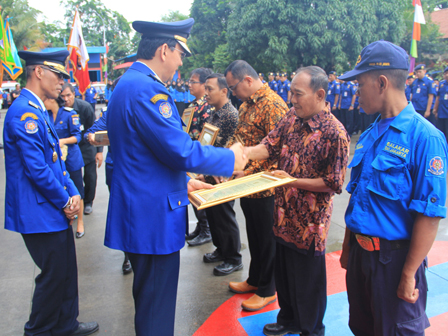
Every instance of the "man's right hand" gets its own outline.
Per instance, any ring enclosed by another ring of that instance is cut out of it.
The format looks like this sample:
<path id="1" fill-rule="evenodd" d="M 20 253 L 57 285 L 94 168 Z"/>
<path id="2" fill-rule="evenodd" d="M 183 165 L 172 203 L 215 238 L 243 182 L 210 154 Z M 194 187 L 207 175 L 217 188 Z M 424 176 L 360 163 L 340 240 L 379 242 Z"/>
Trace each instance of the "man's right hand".
<path id="1" fill-rule="evenodd" d="M 95 137 L 94 133 L 89 133 L 87 137 L 88 142 L 92 145 L 100 146 L 102 144 L 99 142 L 95 141 Z"/>
<path id="2" fill-rule="evenodd" d="M 234 171 L 242 171 L 246 165 L 248 161 L 248 159 L 243 146 L 241 143 L 235 143 L 229 148 L 234 152 L 235 158 Z"/>

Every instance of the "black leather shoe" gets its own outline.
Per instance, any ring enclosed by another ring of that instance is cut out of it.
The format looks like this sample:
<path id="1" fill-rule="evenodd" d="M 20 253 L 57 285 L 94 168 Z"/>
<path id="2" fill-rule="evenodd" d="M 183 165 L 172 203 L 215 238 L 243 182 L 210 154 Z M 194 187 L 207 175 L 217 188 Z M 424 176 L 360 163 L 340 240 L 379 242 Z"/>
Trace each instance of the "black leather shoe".
<path id="1" fill-rule="evenodd" d="M 214 268 L 213 273 L 216 276 L 223 276 L 228 275 L 243 268 L 243 263 L 235 264 L 224 262 L 223 263 L 219 265 Z"/>
<path id="2" fill-rule="evenodd" d="M 125 260 L 123 263 L 122 267 L 122 271 L 124 275 L 131 273 L 133 271 L 132 268 L 131 264 L 129 260 Z"/>
<path id="3" fill-rule="evenodd" d="M 195 238 L 191 240 L 187 241 L 187 243 L 191 246 L 198 246 L 203 244 L 208 243 L 212 241 L 211 235 L 210 234 L 206 234 L 202 232 L 200 232 L 200 234 Z"/>
<path id="4" fill-rule="evenodd" d="M 90 322 L 86 323 L 80 322 L 79 325 L 78 329 L 73 333 L 72 332 L 71 336 L 84 336 L 92 334 L 97 331 L 99 330 L 99 326 L 97 322 Z"/>
<path id="5" fill-rule="evenodd" d="M 203 259 L 204 262 L 206 263 L 210 263 L 222 261 L 224 260 L 223 256 L 220 253 L 216 248 L 215 251 L 211 253 L 208 253 L 204 254 Z"/>
<path id="6" fill-rule="evenodd" d="M 186 241 L 192 240 L 193 239 L 197 237 L 200 233 L 200 227 L 201 226 L 197 225 L 194 231 L 188 234 L 185 239 L 186 239 Z"/>
<path id="7" fill-rule="evenodd" d="M 301 332 L 297 327 L 289 326 L 284 326 L 280 324 L 276 323 L 272 323 L 270 324 L 266 324 L 263 329 L 263 333 L 268 336 L 280 336 L 288 334 L 301 334 Z"/>

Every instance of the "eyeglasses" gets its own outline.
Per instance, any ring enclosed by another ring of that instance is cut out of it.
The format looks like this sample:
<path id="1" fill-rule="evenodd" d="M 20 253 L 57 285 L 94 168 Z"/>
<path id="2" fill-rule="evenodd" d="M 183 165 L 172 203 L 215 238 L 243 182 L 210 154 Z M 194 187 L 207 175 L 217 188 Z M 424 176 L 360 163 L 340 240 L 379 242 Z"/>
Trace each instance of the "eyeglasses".
<path id="1" fill-rule="evenodd" d="M 51 71 L 52 72 L 58 76 L 58 78 L 64 80 L 64 77 L 62 73 L 58 72 L 57 72 L 54 70 L 48 67 L 40 65 L 41 68 L 47 70 Z"/>
<path id="2" fill-rule="evenodd" d="M 229 86 L 229 90 L 233 92 L 235 91 L 237 87 L 244 79 L 244 78 L 239 81 L 239 82 L 232 86 Z"/>
<path id="3" fill-rule="evenodd" d="M 186 57 L 187 53 L 184 52 L 174 47 L 175 48 L 170 48 L 173 50 L 177 50 L 181 55 L 181 60 L 182 60 Z"/>

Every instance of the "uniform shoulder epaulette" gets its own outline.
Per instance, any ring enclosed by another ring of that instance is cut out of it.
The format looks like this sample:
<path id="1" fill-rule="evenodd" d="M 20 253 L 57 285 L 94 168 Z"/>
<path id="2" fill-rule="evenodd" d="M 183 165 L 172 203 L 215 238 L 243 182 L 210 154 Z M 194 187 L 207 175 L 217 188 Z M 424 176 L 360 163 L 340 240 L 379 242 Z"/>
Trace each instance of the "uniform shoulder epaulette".
<path id="1" fill-rule="evenodd" d="M 31 118 L 35 120 L 38 120 L 38 118 L 36 114 L 29 112 L 24 113 L 21 117 L 20 120 L 23 121 L 27 118 Z"/>
<path id="2" fill-rule="evenodd" d="M 64 107 L 64 110 L 68 111 L 72 111 L 74 109 L 70 107 Z"/>
<path id="3" fill-rule="evenodd" d="M 158 94 L 154 96 L 149 100 L 154 104 L 155 104 L 160 100 L 162 100 L 167 101 L 168 99 L 168 95 L 166 94 Z"/>
<path id="4" fill-rule="evenodd" d="M 31 101 L 29 101 L 29 105 L 37 109 L 41 109 L 40 106 L 39 106 L 33 102 Z"/>

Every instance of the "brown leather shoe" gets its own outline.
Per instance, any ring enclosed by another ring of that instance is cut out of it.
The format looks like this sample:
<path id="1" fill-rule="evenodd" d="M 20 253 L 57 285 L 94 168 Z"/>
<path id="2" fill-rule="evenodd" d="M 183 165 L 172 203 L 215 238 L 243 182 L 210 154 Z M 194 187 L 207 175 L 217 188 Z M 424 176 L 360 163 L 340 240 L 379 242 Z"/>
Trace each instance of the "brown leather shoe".
<path id="1" fill-rule="evenodd" d="M 229 290 L 235 293 L 241 294 L 248 293 L 254 293 L 258 288 L 254 286 L 249 285 L 246 280 L 242 282 L 229 282 Z"/>
<path id="2" fill-rule="evenodd" d="M 257 311 L 262 309 L 267 306 L 267 305 L 275 302 L 276 300 L 276 296 L 265 297 L 261 297 L 256 294 L 255 294 L 250 298 L 242 302 L 242 308 L 249 311 Z"/>

